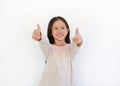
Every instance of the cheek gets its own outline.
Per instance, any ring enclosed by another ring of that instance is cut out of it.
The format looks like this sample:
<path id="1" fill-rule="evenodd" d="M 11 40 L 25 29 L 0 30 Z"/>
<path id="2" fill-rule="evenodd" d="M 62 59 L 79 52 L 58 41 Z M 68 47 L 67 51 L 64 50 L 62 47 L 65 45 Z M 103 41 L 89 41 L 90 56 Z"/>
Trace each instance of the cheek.
<path id="1" fill-rule="evenodd" d="M 69 31 L 68 30 L 64 31 L 66 32 L 67 35 Z"/>
<path id="2" fill-rule="evenodd" d="M 52 31 L 51 35 L 54 36 L 57 34 L 55 31 Z"/>

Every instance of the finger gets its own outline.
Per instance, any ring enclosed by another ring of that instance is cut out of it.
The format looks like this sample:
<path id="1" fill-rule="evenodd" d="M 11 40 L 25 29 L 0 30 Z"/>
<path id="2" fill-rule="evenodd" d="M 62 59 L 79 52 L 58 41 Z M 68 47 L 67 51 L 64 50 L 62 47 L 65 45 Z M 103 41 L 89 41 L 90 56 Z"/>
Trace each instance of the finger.
<path id="1" fill-rule="evenodd" d="M 37 24 L 37 29 L 41 32 L 40 26 L 41 25 Z"/>
<path id="2" fill-rule="evenodd" d="M 36 35 L 40 36 L 40 31 L 37 29 L 35 29 L 33 33 Z"/>
<path id="3" fill-rule="evenodd" d="M 40 32 L 37 31 L 35 35 L 37 39 L 38 38 L 40 37 Z"/>
<path id="4" fill-rule="evenodd" d="M 75 34 L 78 34 L 79 33 L 79 29 L 77 27 L 76 30 Z"/>

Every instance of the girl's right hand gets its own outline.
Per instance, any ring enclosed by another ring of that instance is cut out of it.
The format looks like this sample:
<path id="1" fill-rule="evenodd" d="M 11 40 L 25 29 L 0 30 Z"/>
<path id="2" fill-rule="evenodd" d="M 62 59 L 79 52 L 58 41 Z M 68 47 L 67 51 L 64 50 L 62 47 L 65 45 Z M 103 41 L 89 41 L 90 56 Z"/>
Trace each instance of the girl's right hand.
<path id="1" fill-rule="evenodd" d="M 42 39 L 42 35 L 41 30 L 39 24 L 37 24 L 37 29 L 34 30 L 32 36 L 33 39 L 37 41 L 40 41 Z"/>

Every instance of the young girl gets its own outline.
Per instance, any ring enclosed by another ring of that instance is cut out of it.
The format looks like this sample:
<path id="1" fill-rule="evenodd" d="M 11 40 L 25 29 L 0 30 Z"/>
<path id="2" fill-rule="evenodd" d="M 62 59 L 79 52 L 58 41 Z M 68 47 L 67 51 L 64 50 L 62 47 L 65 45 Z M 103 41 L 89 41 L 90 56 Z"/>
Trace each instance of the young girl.
<path id="1" fill-rule="evenodd" d="M 40 82 L 40 86 L 74 86 L 73 73 L 73 71 L 72 60 L 79 46 L 80 47 L 82 43 L 82 38 L 79 33 L 77 28 L 75 34 L 76 35 L 72 38 L 72 42 L 70 42 L 70 37 L 69 39 L 70 33 L 70 31 L 69 26 L 65 19 L 59 16 L 52 18 L 49 23 L 47 32 L 47 36 L 49 40 L 49 42 L 48 42 L 44 39 L 43 39 L 40 27 L 41 26 L 37 25 L 37 30 L 36 28 L 33 32 L 32 38 L 35 40 L 39 41 L 40 46 L 45 56 L 45 58 L 46 62 L 44 71 Z"/>

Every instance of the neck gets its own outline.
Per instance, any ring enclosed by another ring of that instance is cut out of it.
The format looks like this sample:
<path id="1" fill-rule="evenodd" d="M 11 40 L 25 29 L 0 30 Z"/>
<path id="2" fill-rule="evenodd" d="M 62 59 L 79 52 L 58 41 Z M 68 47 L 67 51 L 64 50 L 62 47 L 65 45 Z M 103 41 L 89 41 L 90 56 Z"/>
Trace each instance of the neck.
<path id="1" fill-rule="evenodd" d="M 64 41 L 55 40 L 55 43 L 54 44 L 58 46 L 62 46 L 66 44 L 66 42 Z"/>

